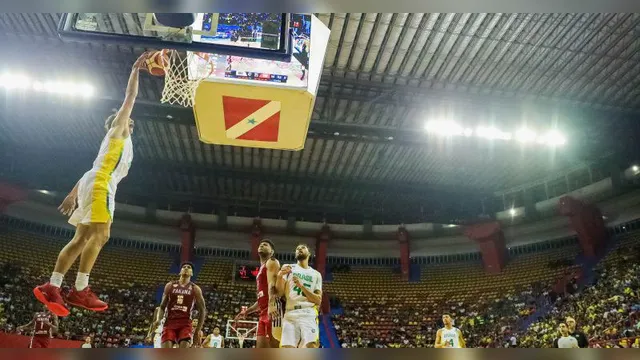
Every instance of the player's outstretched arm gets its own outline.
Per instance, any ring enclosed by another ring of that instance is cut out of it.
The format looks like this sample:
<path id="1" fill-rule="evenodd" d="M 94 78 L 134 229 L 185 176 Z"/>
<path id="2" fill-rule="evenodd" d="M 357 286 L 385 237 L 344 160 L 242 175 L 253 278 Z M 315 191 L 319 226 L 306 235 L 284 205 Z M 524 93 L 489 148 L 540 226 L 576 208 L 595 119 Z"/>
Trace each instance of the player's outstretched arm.
<path id="1" fill-rule="evenodd" d="M 21 326 L 19 326 L 15 329 L 22 332 L 25 329 L 33 326 L 35 322 L 35 314 L 34 316 L 29 323 Z"/>
<path id="2" fill-rule="evenodd" d="M 200 287 L 196 285 L 194 288 L 196 304 L 197 311 L 199 316 L 197 325 L 195 331 L 193 342 L 195 344 L 201 344 L 200 338 L 201 330 L 206 319 L 206 312 L 207 314 L 206 306 L 202 291 Z"/>
<path id="3" fill-rule="evenodd" d="M 125 94 L 125 98 L 123 103 L 117 113 L 116 116 L 111 125 L 111 129 L 117 129 L 113 132 L 112 137 L 117 138 L 125 138 L 129 136 L 129 121 L 135 102 L 135 100 L 138 94 L 139 82 L 139 71 L 141 66 L 150 54 L 148 53 L 143 53 L 135 62 L 132 67 Z"/>

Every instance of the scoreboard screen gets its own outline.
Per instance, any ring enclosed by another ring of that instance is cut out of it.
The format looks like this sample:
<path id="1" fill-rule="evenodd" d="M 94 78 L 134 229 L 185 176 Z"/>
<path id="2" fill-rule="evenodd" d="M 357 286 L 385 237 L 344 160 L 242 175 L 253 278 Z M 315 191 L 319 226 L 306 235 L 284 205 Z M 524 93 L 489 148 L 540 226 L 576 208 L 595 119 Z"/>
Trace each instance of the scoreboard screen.
<path id="1" fill-rule="evenodd" d="M 246 281 L 256 281 L 260 268 L 259 266 L 242 264 L 236 267 L 236 279 Z"/>

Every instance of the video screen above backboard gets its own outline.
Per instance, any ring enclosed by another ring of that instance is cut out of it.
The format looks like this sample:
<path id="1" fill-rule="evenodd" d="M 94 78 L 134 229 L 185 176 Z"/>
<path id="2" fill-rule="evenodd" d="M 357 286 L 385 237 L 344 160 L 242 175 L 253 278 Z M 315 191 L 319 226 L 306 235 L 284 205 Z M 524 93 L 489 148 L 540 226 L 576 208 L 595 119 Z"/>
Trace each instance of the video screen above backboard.
<path id="1" fill-rule="evenodd" d="M 216 27 L 215 31 L 215 35 L 199 35 L 195 32 L 192 40 L 198 42 L 242 47 L 259 48 L 273 50 L 278 50 L 280 46 L 281 35 L 283 26 L 284 14 L 272 13 L 201 13 L 196 15 L 196 21 L 192 26 L 194 31 L 212 31 L 212 27 Z"/>
<path id="2" fill-rule="evenodd" d="M 209 79 L 214 81 L 219 80 L 226 80 L 248 82 L 272 83 L 274 85 L 281 85 L 306 88 L 308 83 L 308 73 L 311 48 L 311 14 L 290 14 L 290 27 L 293 41 L 292 48 L 292 56 L 290 61 L 277 61 L 248 56 L 238 56 L 214 55 L 214 70 Z M 241 43 L 248 47 L 252 46 L 253 42 L 244 41 L 241 36 L 236 36 L 232 39 L 227 37 L 226 41 Z M 202 36 L 200 41 L 205 41 L 206 36 Z M 250 35 L 249 31 L 245 31 L 245 35 Z"/>
<path id="3" fill-rule="evenodd" d="M 312 24 L 311 14 L 256 13 L 196 13 L 194 22 L 185 28 L 174 28 L 168 27 L 159 22 L 160 14 L 146 13 L 72 13 L 63 15 L 59 32 L 63 39 L 87 42 L 108 42 L 121 45 L 128 45 L 162 49 L 167 48 L 181 51 L 209 53 L 214 62 L 214 68 L 208 79 L 214 81 L 235 81 L 293 87 L 306 88 L 308 83 Z"/>
<path id="4" fill-rule="evenodd" d="M 192 51 L 254 57 L 282 61 L 289 61 L 291 55 L 292 47 L 289 31 L 289 14 L 280 13 L 195 13 L 195 20 L 191 25 L 181 28 L 174 28 L 163 25 L 153 13 L 68 13 L 63 15 L 58 31 L 63 40 L 90 42 L 106 42 L 123 45 L 127 44 L 161 49 L 166 48 L 187 51 Z"/>

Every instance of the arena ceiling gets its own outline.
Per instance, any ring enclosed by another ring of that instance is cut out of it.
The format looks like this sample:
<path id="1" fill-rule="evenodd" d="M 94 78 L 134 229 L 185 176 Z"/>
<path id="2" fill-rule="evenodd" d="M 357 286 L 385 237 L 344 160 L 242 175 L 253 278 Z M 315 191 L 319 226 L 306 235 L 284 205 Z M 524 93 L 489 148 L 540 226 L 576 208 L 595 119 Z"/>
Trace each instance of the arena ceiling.
<path id="1" fill-rule="evenodd" d="M 614 159 L 622 163 L 638 153 L 640 106 L 640 14 L 315 14 L 333 30 L 305 150 L 294 152 L 205 145 L 198 141 L 192 111 L 159 104 L 162 81 L 143 75 L 134 117 L 138 121 L 134 138 L 136 157 L 129 178 L 121 185 L 119 201 L 141 204 L 155 202 L 158 207 L 209 212 L 227 208 L 230 214 L 304 218 L 354 222 L 373 217 L 374 222 L 448 221 L 471 217 L 500 208 L 493 192 L 549 177 L 579 163 Z M 38 188 L 66 191 L 90 165 L 102 136 L 102 121 L 120 103 L 131 63 L 145 49 L 111 45 L 64 43 L 55 34 L 59 14 L 4 14 L 0 15 L 0 33 L 4 71 L 18 70 L 39 76 L 83 79 L 95 85 L 99 94 L 89 102 L 58 100 L 30 94 L 5 93 L 5 107 L 0 115 L 0 145 L 4 150 L 2 175 Z M 570 143 L 555 151 L 542 148 L 525 149 L 513 144 L 464 139 L 450 142 L 428 136 L 423 130 L 426 121 L 444 114 L 471 125 L 484 121 L 500 127 L 516 127 L 524 123 L 563 129 Z M 114 26 L 128 27 L 112 13 Z"/>

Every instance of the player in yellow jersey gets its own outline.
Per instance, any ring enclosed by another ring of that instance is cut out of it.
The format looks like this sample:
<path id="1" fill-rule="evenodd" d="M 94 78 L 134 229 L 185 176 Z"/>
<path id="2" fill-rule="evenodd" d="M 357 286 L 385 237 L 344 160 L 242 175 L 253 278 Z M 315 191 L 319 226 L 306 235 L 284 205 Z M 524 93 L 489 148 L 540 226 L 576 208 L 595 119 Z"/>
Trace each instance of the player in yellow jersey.
<path id="1" fill-rule="evenodd" d="M 61 204 L 59 210 L 66 215 L 71 215 L 69 222 L 76 227 L 75 235 L 59 254 L 49 283 L 37 287 L 33 290 L 35 297 L 53 313 L 63 317 L 69 314 L 61 295 L 60 288 L 64 276 L 76 260 L 80 256 L 79 268 L 75 284 L 66 298 L 66 303 L 94 311 L 105 311 L 109 306 L 88 288 L 89 275 L 102 248 L 108 242 L 114 210 L 115 194 L 118 183 L 127 175 L 133 158 L 133 148 L 131 137 L 135 124 L 130 117 L 138 92 L 139 70 L 149 54 L 145 53 L 139 57 L 133 65 L 128 82 L 124 101 L 117 113 L 109 117 L 105 124 L 106 135 L 102 142 L 96 159 L 91 170 L 85 173 Z"/>

